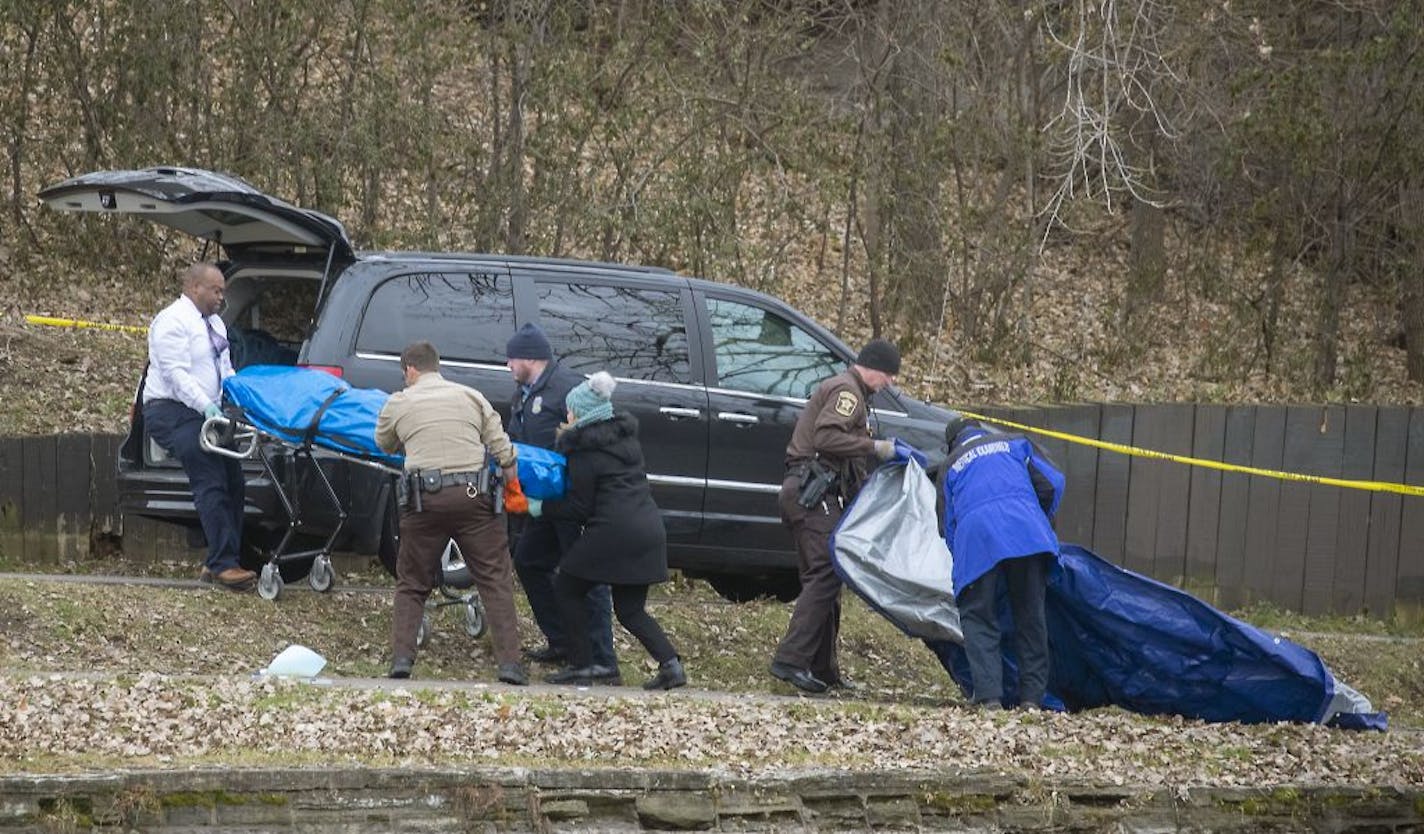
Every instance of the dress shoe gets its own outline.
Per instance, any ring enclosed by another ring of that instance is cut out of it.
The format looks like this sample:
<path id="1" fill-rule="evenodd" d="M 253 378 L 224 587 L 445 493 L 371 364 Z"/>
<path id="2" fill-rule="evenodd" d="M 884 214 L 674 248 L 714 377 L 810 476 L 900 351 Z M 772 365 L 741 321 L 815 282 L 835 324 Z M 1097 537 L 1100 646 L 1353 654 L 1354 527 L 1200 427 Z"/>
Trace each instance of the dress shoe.
<path id="1" fill-rule="evenodd" d="M 773 677 L 791 684 L 797 688 L 812 694 L 819 694 L 827 691 L 828 685 L 823 681 L 813 675 L 808 669 L 797 667 L 778 661 L 772 661 L 770 671 Z"/>
<path id="2" fill-rule="evenodd" d="M 401 656 L 395 658 L 392 663 L 388 677 L 394 679 L 406 679 L 410 678 L 413 670 L 413 658 Z"/>
<path id="3" fill-rule="evenodd" d="M 255 585 L 257 577 L 255 572 L 237 567 L 231 567 L 212 575 L 212 579 L 218 584 L 230 590 L 242 592 L 249 590 Z"/>
<path id="4" fill-rule="evenodd" d="M 503 663 L 498 665 L 498 680 L 507 684 L 519 686 L 524 686 L 528 684 L 528 678 L 527 673 L 523 665 L 519 663 Z"/>
<path id="5" fill-rule="evenodd" d="M 547 645 L 538 649 L 526 649 L 523 653 L 526 658 L 535 662 L 549 664 L 561 664 L 567 659 L 565 653 L 561 650 L 551 645 Z"/>
<path id="6" fill-rule="evenodd" d="M 590 686 L 594 684 L 617 685 L 621 683 L 621 676 L 618 669 L 595 664 L 582 667 L 575 667 L 569 666 L 545 676 L 544 680 L 548 683 L 579 686 Z"/>
<path id="7" fill-rule="evenodd" d="M 685 671 L 679 657 L 675 657 L 660 663 L 657 675 L 643 684 L 643 688 L 647 690 L 669 690 L 683 686 L 688 682 Z"/>

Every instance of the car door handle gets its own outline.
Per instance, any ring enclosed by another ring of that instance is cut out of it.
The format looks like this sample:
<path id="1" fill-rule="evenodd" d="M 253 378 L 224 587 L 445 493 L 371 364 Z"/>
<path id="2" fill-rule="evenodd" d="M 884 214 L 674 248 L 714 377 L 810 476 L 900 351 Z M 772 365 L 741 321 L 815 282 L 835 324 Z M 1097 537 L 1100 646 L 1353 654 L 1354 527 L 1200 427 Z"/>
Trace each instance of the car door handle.
<path id="1" fill-rule="evenodd" d="M 731 412 L 719 412 L 717 416 L 719 420 L 736 424 L 740 426 L 747 426 L 759 423 L 759 419 L 757 416 L 743 413 Z"/>
<path id="2" fill-rule="evenodd" d="M 692 419 L 696 419 L 701 417 L 701 410 L 694 408 L 664 406 L 659 408 L 659 412 L 664 415 L 673 420 Z"/>

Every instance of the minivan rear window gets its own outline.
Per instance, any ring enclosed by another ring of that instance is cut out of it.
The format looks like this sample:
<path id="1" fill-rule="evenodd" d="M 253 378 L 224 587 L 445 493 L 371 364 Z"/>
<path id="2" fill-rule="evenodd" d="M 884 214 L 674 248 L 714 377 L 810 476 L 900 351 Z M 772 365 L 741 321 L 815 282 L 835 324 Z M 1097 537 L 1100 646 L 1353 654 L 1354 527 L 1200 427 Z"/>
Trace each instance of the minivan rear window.
<path id="1" fill-rule="evenodd" d="M 514 330 L 514 305 L 512 285 L 507 275 L 499 273 L 419 273 L 393 277 L 376 288 L 366 309 L 357 339 L 357 351 L 398 355 L 411 342 L 424 340 L 433 343 L 443 359 L 504 364 L 504 346 Z"/>
<path id="2" fill-rule="evenodd" d="M 689 349 L 680 293 L 618 286 L 556 282 L 537 283 L 540 323 L 562 364 L 583 374 L 605 369 L 618 378 L 687 384 L 691 381 Z"/>

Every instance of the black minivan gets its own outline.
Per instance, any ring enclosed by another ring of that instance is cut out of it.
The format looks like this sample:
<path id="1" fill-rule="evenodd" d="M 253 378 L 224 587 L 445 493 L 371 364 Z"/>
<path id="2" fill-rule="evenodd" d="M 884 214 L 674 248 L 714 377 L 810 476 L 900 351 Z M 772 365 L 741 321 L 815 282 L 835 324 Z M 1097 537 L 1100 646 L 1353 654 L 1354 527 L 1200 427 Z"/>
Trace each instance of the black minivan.
<path id="1" fill-rule="evenodd" d="M 638 417 L 651 484 L 667 528 L 670 564 L 736 600 L 769 593 L 789 599 L 797 592 L 793 544 L 779 520 L 776 500 L 790 431 L 816 383 L 843 369 L 855 354 L 829 331 L 773 297 L 731 285 L 688 278 L 657 268 L 531 257 L 413 252 L 356 252 L 338 221 L 267 196 L 237 178 L 199 170 L 163 167 L 81 175 L 42 190 L 39 198 L 56 210 L 139 215 L 221 246 L 228 285 L 225 313 L 236 364 L 298 364 L 322 368 L 358 386 L 395 390 L 403 383 L 397 358 L 408 342 L 425 339 L 438 346 L 444 376 L 479 389 L 505 413 L 514 388 L 504 357 L 505 341 L 524 322 L 539 322 L 564 364 L 586 374 L 604 368 L 620 380 L 615 402 Z M 143 431 L 140 408 L 119 456 L 118 491 L 122 511 L 196 527 L 196 515 L 183 471 Z M 395 564 L 396 518 L 389 483 L 377 473 L 334 456 L 321 459 L 352 519 L 338 549 L 379 555 L 389 569 Z M 938 458 L 948 412 L 886 389 L 871 400 L 876 436 L 897 436 Z M 263 469 L 249 468 L 245 536 L 254 543 L 271 542 L 287 525 L 286 516 Z M 282 464 L 278 449 L 277 478 L 300 478 L 303 468 Z M 316 485 L 283 482 L 299 493 Z"/>

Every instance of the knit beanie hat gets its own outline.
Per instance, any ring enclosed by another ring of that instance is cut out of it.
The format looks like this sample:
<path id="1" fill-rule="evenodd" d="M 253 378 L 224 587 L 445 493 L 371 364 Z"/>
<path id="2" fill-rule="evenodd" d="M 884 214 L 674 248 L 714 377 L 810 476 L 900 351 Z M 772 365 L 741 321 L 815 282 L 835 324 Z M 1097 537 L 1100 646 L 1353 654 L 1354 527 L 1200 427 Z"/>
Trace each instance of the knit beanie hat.
<path id="1" fill-rule="evenodd" d="M 899 373 L 900 365 L 900 355 L 898 349 L 891 342 L 877 338 L 866 343 L 855 360 L 855 364 L 894 376 Z"/>
<path id="2" fill-rule="evenodd" d="M 551 345 L 545 334 L 536 324 L 526 323 L 509 339 L 506 348 L 506 357 L 512 359 L 552 360 L 553 355 Z"/>
<path id="3" fill-rule="evenodd" d="M 565 404 L 575 417 L 575 426 L 611 419 L 613 415 L 611 397 L 617 381 L 605 371 L 599 371 L 582 383 L 572 389 L 565 397 Z"/>
<path id="4" fill-rule="evenodd" d="M 977 427 L 981 424 L 976 420 L 956 413 L 946 424 L 944 434 L 946 443 L 953 451 L 954 443 L 959 434 L 968 428 Z"/>

